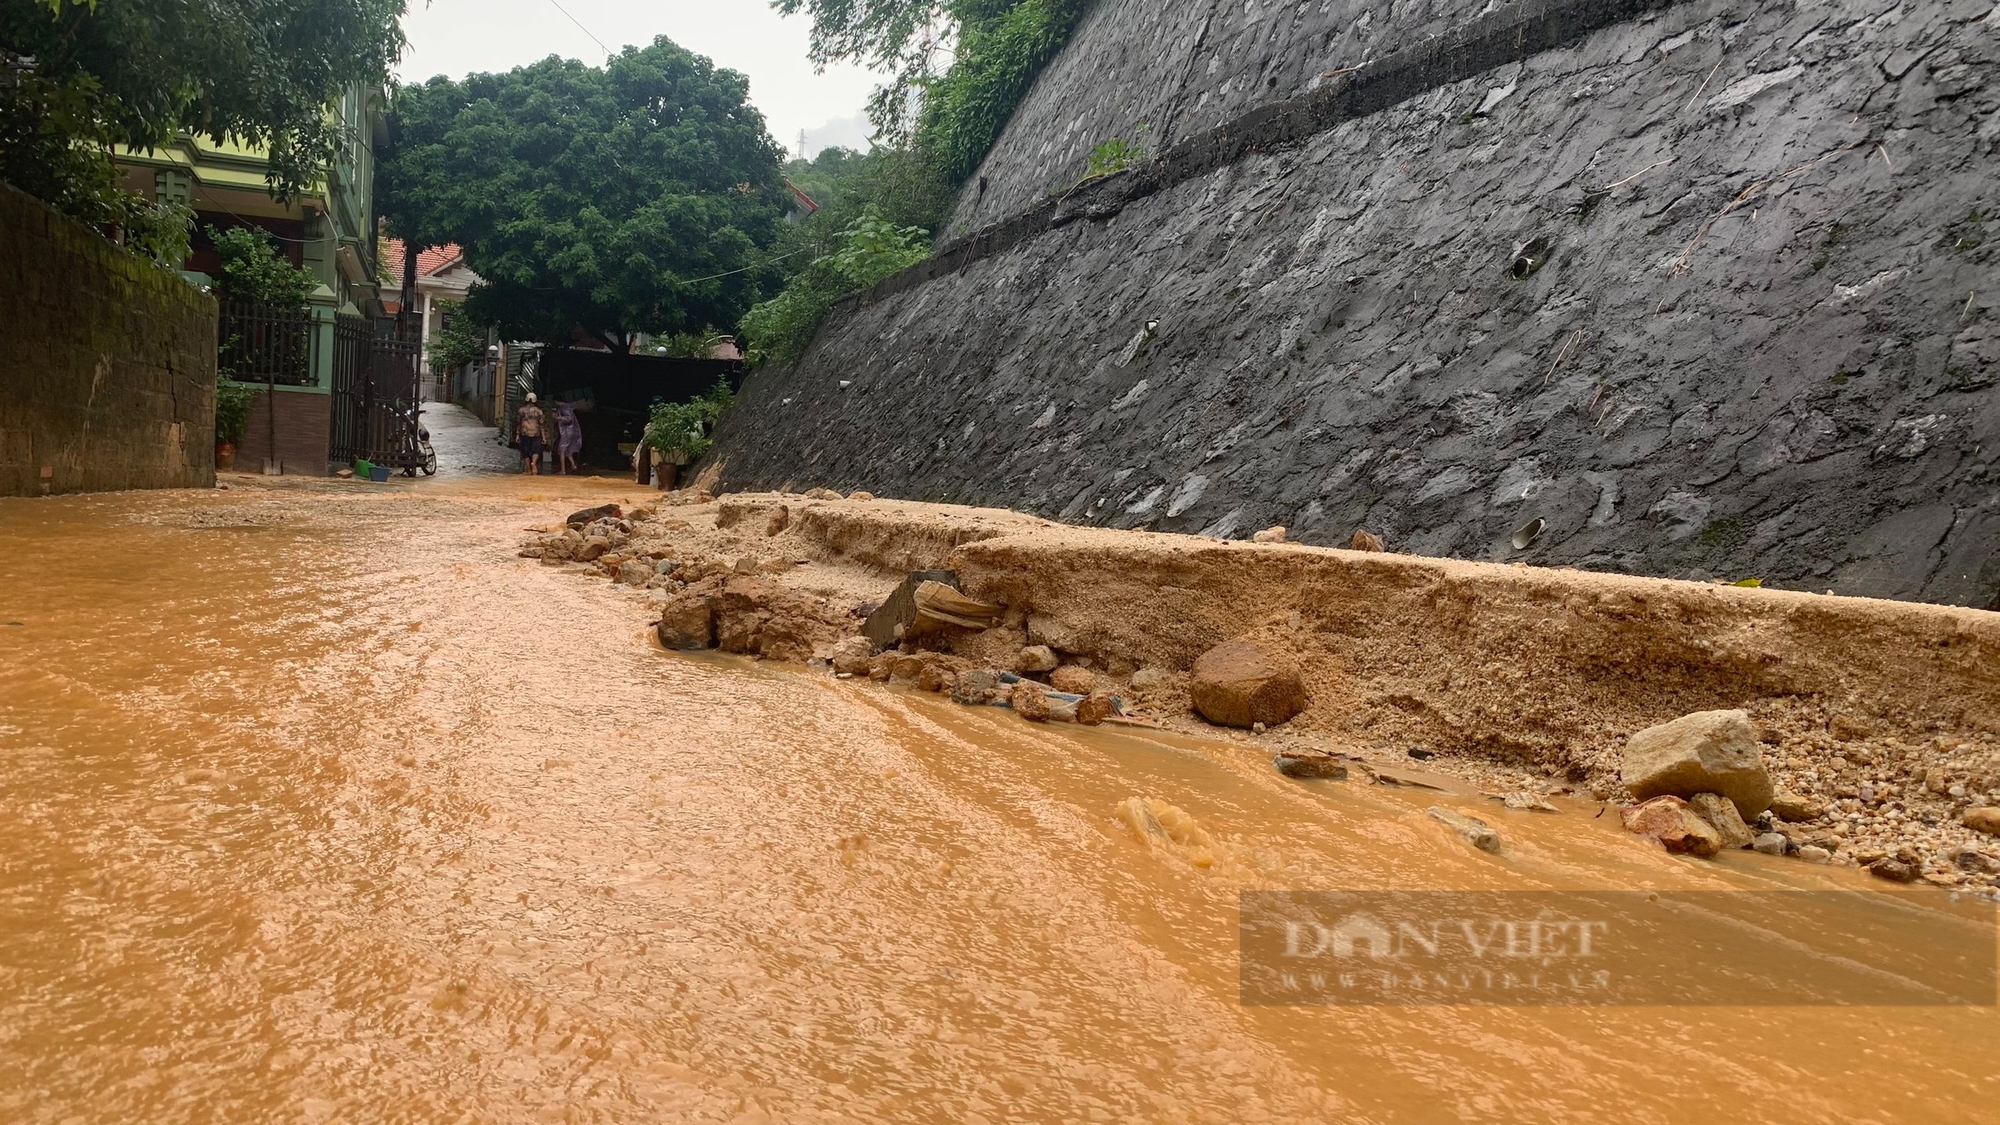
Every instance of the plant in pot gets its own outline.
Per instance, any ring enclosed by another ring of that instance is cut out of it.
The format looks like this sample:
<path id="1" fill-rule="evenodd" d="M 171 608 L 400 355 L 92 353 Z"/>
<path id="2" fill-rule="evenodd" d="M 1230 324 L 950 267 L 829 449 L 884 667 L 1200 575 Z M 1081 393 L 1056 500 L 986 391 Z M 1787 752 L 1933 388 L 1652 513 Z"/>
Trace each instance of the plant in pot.
<path id="1" fill-rule="evenodd" d="M 217 470 L 233 470 L 236 448 L 246 432 L 253 399 L 253 392 L 250 388 L 232 383 L 218 382 L 216 393 L 215 431 L 216 437 L 215 462 Z"/>
<path id="2" fill-rule="evenodd" d="M 713 444 L 712 430 L 733 401 L 733 393 L 726 379 L 706 394 L 688 403 L 662 404 L 654 407 L 644 440 L 660 457 L 660 486 L 663 491 L 677 488 L 680 469 L 694 462 L 704 455 Z"/>

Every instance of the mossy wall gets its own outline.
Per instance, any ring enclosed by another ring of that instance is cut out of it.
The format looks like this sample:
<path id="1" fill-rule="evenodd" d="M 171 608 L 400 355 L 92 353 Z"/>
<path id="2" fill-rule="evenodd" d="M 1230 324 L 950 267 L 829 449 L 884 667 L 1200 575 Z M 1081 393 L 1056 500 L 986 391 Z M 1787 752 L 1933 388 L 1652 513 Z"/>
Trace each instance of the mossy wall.
<path id="1" fill-rule="evenodd" d="M 0 185 L 0 340 L 0 496 L 146 488 L 212 486 L 217 304 L 183 279 L 136 257 L 22 192 Z"/>

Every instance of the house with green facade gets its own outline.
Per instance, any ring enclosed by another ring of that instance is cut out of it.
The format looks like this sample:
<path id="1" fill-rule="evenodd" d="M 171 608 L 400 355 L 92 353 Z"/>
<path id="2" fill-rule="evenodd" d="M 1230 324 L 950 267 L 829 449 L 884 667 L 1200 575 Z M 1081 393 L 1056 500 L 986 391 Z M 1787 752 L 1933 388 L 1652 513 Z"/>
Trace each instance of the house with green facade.
<path id="1" fill-rule="evenodd" d="M 283 200 L 268 187 L 266 151 L 259 147 L 184 134 L 158 149 L 117 151 L 117 165 L 125 189 L 151 198 L 179 202 L 196 212 L 196 224 L 184 273 L 195 284 L 209 286 L 221 263 L 208 230 L 253 227 L 269 233 L 290 263 L 310 271 L 319 281 L 299 324 L 281 317 L 259 322 L 254 331 L 259 353 L 281 344 L 277 358 L 232 365 L 230 340 L 222 341 L 226 373 L 260 390 L 237 462 L 250 469 L 267 463 L 288 473 L 325 474 L 332 463 L 340 327 L 383 316 L 384 283 L 378 277 L 377 215 L 374 196 L 375 150 L 386 141 L 385 94 L 378 88 L 354 87 L 334 107 L 347 138 L 338 157 L 310 189 Z M 241 341 L 250 328 L 234 329 L 239 355 L 250 350 Z M 232 335 L 231 317 L 225 308 L 223 335 Z"/>

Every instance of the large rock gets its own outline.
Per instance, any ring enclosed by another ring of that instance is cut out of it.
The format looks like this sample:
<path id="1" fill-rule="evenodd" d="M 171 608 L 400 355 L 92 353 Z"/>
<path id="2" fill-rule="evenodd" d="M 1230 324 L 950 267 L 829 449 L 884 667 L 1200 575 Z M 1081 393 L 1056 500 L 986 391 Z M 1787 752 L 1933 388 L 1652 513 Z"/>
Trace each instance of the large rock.
<path id="1" fill-rule="evenodd" d="M 1296 663 L 1278 647 L 1244 637 L 1219 644 L 1197 659 L 1190 674 L 1190 694 L 1195 709 L 1212 724 L 1248 729 L 1259 723 L 1275 727 L 1305 710 L 1307 697 Z"/>
<path id="2" fill-rule="evenodd" d="M 867 637 L 845 637 L 833 647 L 832 667 L 837 674 L 866 675 L 875 654 L 875 647 Z"/>
<path id="3" fill-rule="evenodd" d="M 1031 681 L 1023 681 L 1014 686 L 1011 697 L 1012 709 L 1024 719 L 1034 722 L 1049 722 L 1053 717 L 1051 703 L 1044 687 Z"/>
<path id="4" fill-rule="evenodd" d="M 1689 800 L 1690 807 L 1716 831 L 1724 849 L 1738 849 L 1750 846 L 1755 837 L 1732 801 L 1718 794 L 1705 792 L 1696 795 Z"/>
<path id="5" fill-rule="evenodd" d="M 1707 857 L 1715 855 L 1722 847 L 1722 837 L 1688 803 L 1677 796 L 1664 795 L 1621 810 L 1621 820 L 1626 830 L 1658 840 L 1670 852 Z"/>
<path id="6" fill-rule="evenodd" d="M 1100 725 L 1117 714 L 1117 707 L 1114 699 L 1107 691 L 1093 691 L 1076 704 L 1076 723 L 1092 726 Z"/>
<path id="7" fill-rule="evenodd" d="M 1704 792 L 1719 793 L 1733 802 L 1746 822 L 1769 809 L 1776 789 L 1762 759 L 1756 731 L 1745 711 L 1701 711 L 1636 733 L 1629 738 L 1622 757 L 1621 780 L 1635 799 L 1642 801 L 1665 794 L 1687 799 Z"/>
<path id="8" fill-rule="evenodd" d="M 1987 834 L 2000 835 L 2000 807 L 1987 806 L 1967 809 L 1962 815 L 1961 822 L 1965 827 Z"/>
<path id="9" fill-rule="evenodd" d="M 925 582 L 936 582 L 956 587 L 958 579 L 954 572 L 946 570 L 921 570 L 911 572 L 868 618 L 864 627 L 864 635 L 879 649 L 892 647 L 902 641 L 904 635 L 915 623 L 917 615 L 915 592 Z"/>
<path id="10" fill-rule="evenodd" d="M 714 646 L 715 640 L 714 614 L 707 597 L 701 594 L 683 593 L 670 598 L 664 607 L 657 631 L 661 644 L 670 650 L 685 651 L 705 650 Z"/>
<path id="11" fill-rule="evenodd" d="M 1059 659 L 1054 651 L 1045 645 L 1033 645 L 1022 648 L 1016 660 L 1015 671 L 1022 673 L 1046 673 L 1055 670 L 1059 664 Z"/>
<path id="12" fill-rule="evenodd" d="M 1083 696 L 1087 696 L 1097 689 L 1097 677 L 1091 670 L 1078 665 L 1065 665 L 1054 670 L 1050 675 L 1050 683 L 1057 691 Z"/>
<path id="13" fill-rule="evenodd" d="M 1781 820 L 1790 823 L 1805 823 L 1818 819 L 1826 810 L 1822 803 L 1788 791 L 1780 791 L 1774 795 L 1769 810 Z"/>

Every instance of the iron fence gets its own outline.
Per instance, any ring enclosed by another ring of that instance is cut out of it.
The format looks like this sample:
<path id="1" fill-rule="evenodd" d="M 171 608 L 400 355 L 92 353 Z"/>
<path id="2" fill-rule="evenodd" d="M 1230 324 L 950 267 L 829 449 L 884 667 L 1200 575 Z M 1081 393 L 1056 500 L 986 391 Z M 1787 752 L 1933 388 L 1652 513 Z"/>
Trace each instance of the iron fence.
<path id="1" fill-rule="evenodd" d="M 332 399 L 331 458 L 338 463 L 363 458 L 378 464 L 400 465 L 410 453 L 417 422 L 421 388 L 421 342 L 410 332 L 397 333 L 393 322 L 343 316 L 335 321 Z"/>
<path id="2" fill-rule="evenodd" d="M 218 319 L 218 372 L 237 382 L 290 386 L 306 386 L 314 384 L 313 352 L 316 340 L 315 323 L 310 312 L 248 302 L 235 301 L 222 303 Z"/>

